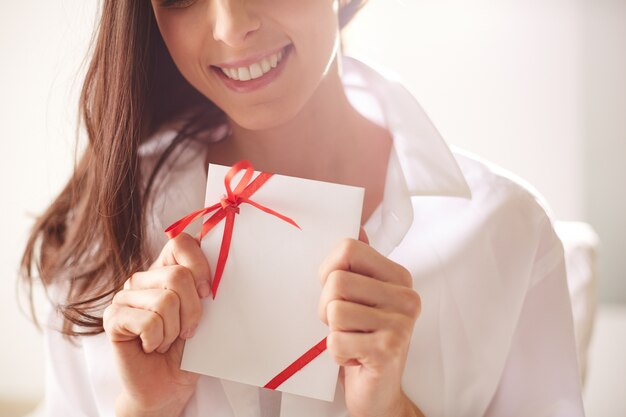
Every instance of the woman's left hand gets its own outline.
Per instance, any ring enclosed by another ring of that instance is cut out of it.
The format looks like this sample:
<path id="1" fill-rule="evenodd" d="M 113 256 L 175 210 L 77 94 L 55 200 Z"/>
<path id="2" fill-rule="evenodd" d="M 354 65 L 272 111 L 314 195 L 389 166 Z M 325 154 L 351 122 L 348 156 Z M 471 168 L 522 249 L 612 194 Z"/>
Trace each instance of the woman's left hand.
<path id="1" fill-rule="evenodd" d="M 421 413 L 402 391 L 401 381 L 414 324 L 420 312 L 420 297 L 412 288 L 412 277 L 404 267 L 386 258 L 364 242 L 346 238 L 326 259 L 320 267 L 320 277 L 323 287 L 319 308 L 319 314 L 322 321 L 329 326 L 330 332 L 327 339 L 327 347 L 330 354 L 341 367 L 340 375 L 343 380 L 347 407 L 353 417 L 382 417 L 421 416 Z"/>

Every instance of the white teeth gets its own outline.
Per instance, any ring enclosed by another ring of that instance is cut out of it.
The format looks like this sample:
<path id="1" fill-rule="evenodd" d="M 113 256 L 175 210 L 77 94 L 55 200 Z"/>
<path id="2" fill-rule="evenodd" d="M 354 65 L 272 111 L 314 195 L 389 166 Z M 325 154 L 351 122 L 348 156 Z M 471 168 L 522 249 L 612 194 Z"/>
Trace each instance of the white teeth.
<path id="1" fill-rule="evenodd" d="M 261 66 L 263 73 L 264 73 L 268 72 L 271 68 L 271 66 L 267 58 L 264 58 L 261 62 Z"/>
<path id="2" fill-rule="evenodd" d="M 256 63 L 250 66 L 250 75 L 252 79 L 255 79 L 261 77 L 263 74 L 262 68 L 261 68 L 260 64 Z"/>
<path id="3" fill-rule="evenodd" d="M 275 68 L 282 59 L 284 55 L 282 50 L 280 51 L 262 59 L 262 60 L 247 67 L 231 68 L 220 68 L 225 75 L 230 78 L 235 80 L 246 81 L 258 78 L 269 72 L 273 68 Z"/>
<path id="4" fill-rule="evenodd" d="M 251 79 L 249 67 L 240 67 L 238 70 L 239 80 L 242 81 L 247 81 Z"/>

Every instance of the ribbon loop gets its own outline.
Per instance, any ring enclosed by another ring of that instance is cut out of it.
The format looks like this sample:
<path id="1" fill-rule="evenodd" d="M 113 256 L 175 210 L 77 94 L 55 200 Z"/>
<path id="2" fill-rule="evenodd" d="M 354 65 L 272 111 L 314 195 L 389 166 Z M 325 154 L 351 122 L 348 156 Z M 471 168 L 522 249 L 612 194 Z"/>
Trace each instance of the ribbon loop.
<path id="1" fill-rule="evenodd" d="M 224 178 L 225 188 L 227 191 L 228 199 L 234 200 L 234 197 L 240 195 L 249 184 L 252 177 L 254 173 L 254 169 L 249 161 L 245 160 L 241 160 L 232 166 Z M 236 175 L 242 170 L 246 170 L 242 178 L 241 178 L 234 191 L 232 191 L 230 184 Z"/>

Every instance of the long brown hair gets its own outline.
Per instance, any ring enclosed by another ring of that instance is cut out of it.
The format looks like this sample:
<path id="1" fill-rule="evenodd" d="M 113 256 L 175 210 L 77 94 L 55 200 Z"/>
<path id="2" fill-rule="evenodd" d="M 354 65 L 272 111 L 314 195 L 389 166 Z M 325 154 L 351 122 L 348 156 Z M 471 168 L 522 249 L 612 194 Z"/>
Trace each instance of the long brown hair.
<path id="1" fill-rule="evenodd" d="M 34 319 L 33 284 L 38 278 L 47 292 L 52 283 L 59 293 L 49 297 L 64 318 L 62 332 L 68 335 L 95 334 L 103 331 L 101 313 L 131 273 L 147 268 L 149 260 L 144 240 L 144 221 L 151 188 L 160 168 L 177 146 L 225 123 L 223 112 L 187 83 L 173 63 L 158 29 L 150 2 L 143 0 L 104 0 L 92 54 L 80 98 L 80 116 L 86 132 L 88 143 L 67 184 L 33 226 L 21 262 L 21 275 L 26 286 Z M 155 133 L 165 123 L 182 118 L 184 122 L 177 136 L 162 154 L 146 182 L 140 178 L 138 149 L 140 144 Z M 342 28 L 363 4 L 364 0 L 353 0 L 340 10 L 340 24 Z"/>

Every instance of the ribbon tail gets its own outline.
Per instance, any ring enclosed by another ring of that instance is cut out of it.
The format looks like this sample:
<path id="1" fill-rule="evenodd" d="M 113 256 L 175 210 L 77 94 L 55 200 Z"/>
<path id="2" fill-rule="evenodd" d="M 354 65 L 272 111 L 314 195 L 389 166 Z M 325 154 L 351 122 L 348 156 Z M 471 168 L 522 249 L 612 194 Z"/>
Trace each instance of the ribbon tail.
<path id="1" fill-rule="evenodd" d="M 201 231 L 198 233 L 197 238 L 199 241 L 215 226 L 226 216 L 225 210 L 219 210 L 210 217 L 210 218 L 206 220 L 203 224 Z"/>
<path id="2" fill-rule="evenodd" d="M 233 212 L 227 212 L 226 217 L 223 236 L 216 268 L 215 276 L 213 279 L 211 290 L 213 299 L 215 299 L 217 290 L 219 285 L 226 262 L 228 258 L 234 225 L 235 213 Z"/>
<path id="3" fill-rule="evenodd" d="M 191 223 L 202 216 L 215 210 L 220 207 L 220 204 L 216 204 L 209 207 L 204 208 L 191 213 L 177 221 L 168 227 L 165 231 L 166 234 L 169 239 L 173 239 L 177 236 Z"/>
<path id="4" fill-rule="evenodd" d="M 326 350 L 327 345 L 326 344 L 327 338 L 325 337 L 286 368 L 277 375 L 264 386 L 264 388 L 275 390 L 277 388 L 284 382 Z"/>
<path id="5" fill-rule="evenodd" d="M 243 200 L 249 204 L 267 213 L 275 216 L 291 224 L 301 230 L 300 226 L 293 220 L 292 219 L 277 212 L 271 209 L 253 201 L 248 199 Z"/>

